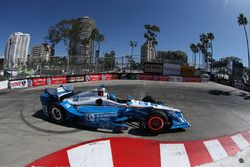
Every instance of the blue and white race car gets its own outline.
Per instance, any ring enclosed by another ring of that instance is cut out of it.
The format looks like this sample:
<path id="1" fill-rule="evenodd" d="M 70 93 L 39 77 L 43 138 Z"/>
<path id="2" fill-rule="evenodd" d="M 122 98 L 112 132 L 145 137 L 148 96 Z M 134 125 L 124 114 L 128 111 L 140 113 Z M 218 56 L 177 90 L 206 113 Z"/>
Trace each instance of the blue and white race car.
<path id="1" fill-rule="evenodd" d="M 151 97 L 145 97 L 143 101 L 135 100 L 130 96 L 126 99 L 121 99 L 112 94 L 106 93 L 106 88 L 102 86 L 93 90 L 75 94 L 72 87 L 69 85 L 63 86 L 63 85 L 57 88 L 46 88 L 44 92 L 40 97 L 44 115 L 50 118 L 57 123 L 62 123 L 66 121 L 76 121 L 81 124 L 94 128 L 107 129 L 112 130 L 116 132 L 129 129 L 125 122 L 135 122 L 139 124 L 141 128 L 145 129 L 152 133 L 160 133 L 168 129 L 188 128 L 191 125 L 185 119 L 182 112 L 178 109 L 166 106 L 159 102 L 155 102 Z"/>

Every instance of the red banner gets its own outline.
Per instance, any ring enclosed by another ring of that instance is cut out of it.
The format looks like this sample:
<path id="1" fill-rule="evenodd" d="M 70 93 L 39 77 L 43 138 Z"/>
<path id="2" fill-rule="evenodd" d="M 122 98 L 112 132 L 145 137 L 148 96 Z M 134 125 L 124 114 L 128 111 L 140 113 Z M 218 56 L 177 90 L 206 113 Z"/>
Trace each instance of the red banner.
<path id="1" fill-rule="evenodd" d="M 105 77 L 105 80 L 112 80 L 119 79 L 119 78 L 118 74 L 101 74 L 106 76 Z M 102 78 L 104 81 L 104 77 L 103 79 L 104 76 L 103 75 Z"/>
<path id="2" fill-rule="evenodd" d="M 102 80 L 102 75 L 100 74 L 94 74 L 90 75 L 86 75 L 85 77 L 85 81 L 97 81 Z"/>
<path id="3" fill-rule="evenodd" d="M 201 82 L 201 78 L 183 78 L 183 82 Z"/>
<path id="4" fill-rule="evenodd" d="M 32 78 L 32 86 L 42 86 L 46 85 L 46 78 Z"/>
<path id="5" fill-rule="evenodd" d="M 162 81 L 169 81 L 169 76 L 159 76 L 159 80 Z"/>
<path id="6" fill-rule="evenodd" d="M 153 75 L 146 75 L 140 74 L 140 80 L 152 80 L 153 79 Z"/>
<path id="7" fill-rule="evenodd" d="M 66 76 L 54 76 L 56 77 L 51 77 L 51 84 L 62 84 L 66 83 Z"/>

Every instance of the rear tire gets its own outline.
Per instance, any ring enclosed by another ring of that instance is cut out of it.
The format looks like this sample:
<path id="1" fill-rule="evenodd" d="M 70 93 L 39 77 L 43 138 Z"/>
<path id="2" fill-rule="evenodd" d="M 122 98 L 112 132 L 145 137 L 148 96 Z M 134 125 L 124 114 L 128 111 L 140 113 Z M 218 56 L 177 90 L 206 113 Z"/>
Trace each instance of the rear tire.
<path id="1" fill-rule="evenodd" d="M 150 133 L 154 133 L 157 134 L 162 132 L 167 129 L 169 124 L 169 120 L 167 116 L 164 112 L 160 111 L 153 111 L 153 112 L 149 114 L 147 118 L 145 123 L 146 127 L 146 128 Z"/>
<path id="2" fill-rule="evenodd" d="M 65 112 L 62 107 L 61 107 L 57 105 L 53 105 L 55 106 L 51 106 L 49 112 L 50 110 L 50 114 L 53 121 L 57 123 L 62 124 L 64 122 L 65 122 L 66 115 Z"/>

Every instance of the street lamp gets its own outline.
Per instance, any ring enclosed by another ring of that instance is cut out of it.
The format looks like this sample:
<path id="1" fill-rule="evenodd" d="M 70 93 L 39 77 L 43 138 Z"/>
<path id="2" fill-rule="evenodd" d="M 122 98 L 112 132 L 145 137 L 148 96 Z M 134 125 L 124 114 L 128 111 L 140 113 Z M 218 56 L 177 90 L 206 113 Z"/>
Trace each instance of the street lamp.
<path id="1" fill-rule="evenodd" d="M 130 73 L 132 73 L 132 65 L 133 51 L 134 47 L 137 47 L 137 42 L 133 41 L 130 41 L 130 45 L 132 49 L 131 51 L 130 64 Z"/>

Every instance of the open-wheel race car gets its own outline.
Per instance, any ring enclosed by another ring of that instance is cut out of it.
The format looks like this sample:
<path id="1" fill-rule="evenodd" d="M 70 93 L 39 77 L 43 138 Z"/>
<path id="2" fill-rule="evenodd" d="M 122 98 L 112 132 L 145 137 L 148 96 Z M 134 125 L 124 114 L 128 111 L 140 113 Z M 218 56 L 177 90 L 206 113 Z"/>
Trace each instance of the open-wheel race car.
<path id="1" fill-rule="evenodd" d="M 141 100 L 135 100 L 130 96 L 126 99 L 119 98 L 114 95 L 107 92 L 104 86 L 89 91 L 78 93 L 74 93 L 71 85 L 62 85 L 57 88 L 46 88 L 40 98 L 44 115 L 57 123 L 62 123 L 66 121 L 70 121 L 77 122 L 86 126 L 94 128 L 107 129 L 112 130 L 116 132 L 129 129 L 125 122 L 136 122 L 142 128 L 152 133 L 160 133 L 168 129 L 188 128 L 191 125 L 185 119 L 182 112 L 178 109 L 166 106 L 161 102 L 157 102 L 149 96 L 146 97 Z"/>

